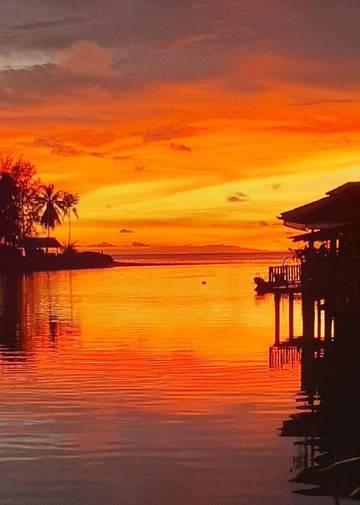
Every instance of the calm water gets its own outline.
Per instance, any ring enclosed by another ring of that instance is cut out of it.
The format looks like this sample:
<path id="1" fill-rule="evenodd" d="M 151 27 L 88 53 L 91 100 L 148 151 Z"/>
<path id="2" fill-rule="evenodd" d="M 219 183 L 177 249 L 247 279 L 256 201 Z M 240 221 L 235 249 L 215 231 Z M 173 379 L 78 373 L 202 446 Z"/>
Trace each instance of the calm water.
<path id="1" fill-rule="evenodd" d="M 41 273 L 24 278 L 1 280 L 0 295 L 0 504 L 63 505 L 232 505 L 333 503 L 330 499 L 304 498 L 292 493 L 296 487 L 288 482 L 302 456 L 303 446 L 293 444 L 297 440 L 278 437 L 282 422 L 295 412 L 300 377 L 299 364 L 270 371 L 268 364 L 268 348 L 272 341 L 273 324 L 272 299 L 255 299 L 252 278 L 255 272 L 264 270 L 269 260 L 245 260 L 238 264 L 120 268 L 111 270 Z"/>
<path id="2" fill-rule="evenodd" d="M 119 250 L 112 248 L 102 251 L 110 254 L 116 260 L 122 262 L 130 262 L 140 264 L 190 264 L 200 265 L 209 264 L 234 264 L 248 262 L 262 262 L 264 257 L 264 253 L 248 253 L 244 252 L 238 253 L 182 253 L 175 254 L 163 253 L 153 254 L 145 253 L 131 253 L 125 254 Z M 267 253 L 268 260 L 281 263 L 284 259 L 285 253 Z"/>

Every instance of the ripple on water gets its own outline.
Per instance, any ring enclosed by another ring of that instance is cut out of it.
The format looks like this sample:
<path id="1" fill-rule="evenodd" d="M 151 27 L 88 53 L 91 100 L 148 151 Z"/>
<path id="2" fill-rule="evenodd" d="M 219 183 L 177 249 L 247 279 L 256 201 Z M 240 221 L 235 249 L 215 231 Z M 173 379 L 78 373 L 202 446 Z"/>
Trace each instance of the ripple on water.
<path id="1" fill-rule="evenodd" d="M 0 388 L 0 461 L 2 476 L 0 495 L 3 504 L 67 504 L 183 505 L 300 504 L 287 482 L 295 450 L 291 442 L 277 436 L 282 423 L 295 409 L 300 372 L 297 363 L 280 370 L 269 370 L 267 359 L 272 330 L 272 299 L 257 300 L 253 295 L 252 276 L 263 264 L 249 261 L 236 265 L 174 266 L 159 268 L 132 268 L 101 271 L 56 272 L 3 281 L 0 286 Z"/>

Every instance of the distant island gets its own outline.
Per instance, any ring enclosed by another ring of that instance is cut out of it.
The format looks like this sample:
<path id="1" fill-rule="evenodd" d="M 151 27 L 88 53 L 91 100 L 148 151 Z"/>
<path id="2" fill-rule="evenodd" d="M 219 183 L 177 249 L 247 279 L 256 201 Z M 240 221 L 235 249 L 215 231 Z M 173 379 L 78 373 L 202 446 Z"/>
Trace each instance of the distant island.
<path id="1" fill-rule="evenodd" d="M 183 253 L 190 254 L 254 254 L 260 254 L 272 252 L 259 249 L 238 246 L 234 245 L 218 244 L 196 245 L 198 244 L 188 244 L 183 246 L 162 246 L 161 248 L 164 253 L 167 251 L 170 253 L 175 252 L 179 254 Z"/>
<path id="2" fill-rule="evenodd" d="M 268 254 L 287 254 L 283 251 L 271 251 L 267 250 L 236 246 L 237 245 L 215 244 L 198 245 L 196 244 L 170 245 L 148 245 L 144 247 L 135 246 L 132 244 L 126 247 L 122 246 L 120 247 L 116 246 L 117 252 L 121 254 L 129 254 L 134 255 L 139 254 L 143 255 L 150 254 L 162 254 L 166 255 L 175 254 L 186 254 L 190 255 L 195 254 Z"/>
<path id="3" fill-rule="evenodd" d="M 36 175 L 36 167 L 28 161 L 6 158 L 0 161 L 0 272 L 24 272 L 90 268 L 105 268 L 117 265 L 110 255 L 90 251 L 78 252 L 71 241 L 72 217 L 78 218 L 77 207 L 80 197 L 76 194 L 60 190 L 56 191 L 53 184 L 44 185 Z M 66 244 L 60 244 L 55 237 L 50 237 L 50 232 L 66 220 L 68 224 L 68 239 Z M 38 236 L 41 229 L 46 233 L 45 237 Z M 109 243 L 104 242 L 107 248 Z"/>

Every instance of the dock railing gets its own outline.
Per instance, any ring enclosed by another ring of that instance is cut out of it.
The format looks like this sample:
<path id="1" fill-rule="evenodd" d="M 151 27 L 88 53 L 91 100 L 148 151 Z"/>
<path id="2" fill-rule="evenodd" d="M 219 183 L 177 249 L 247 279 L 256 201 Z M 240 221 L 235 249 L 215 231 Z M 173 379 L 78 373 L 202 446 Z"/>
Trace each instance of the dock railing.
<path id="1" fill-rule="evenodd" d="M 271 286 L 280 288 L 293 287 L 299 287 L 301 284 L 301 264 L 295 264 L 293 265 L 275 266 L 269 267 L 269 282 Z"/>

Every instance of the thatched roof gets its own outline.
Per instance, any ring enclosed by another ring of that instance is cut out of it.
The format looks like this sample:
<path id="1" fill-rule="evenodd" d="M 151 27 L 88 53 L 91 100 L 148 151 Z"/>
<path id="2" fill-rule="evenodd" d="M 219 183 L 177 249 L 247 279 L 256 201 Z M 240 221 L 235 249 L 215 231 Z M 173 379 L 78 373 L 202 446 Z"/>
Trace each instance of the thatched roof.
<path id="1" fill-rule="evenodd" d="M 350 182 L 334 189 L 326 193 L 326 197 L 283 213 L 280 216 L 285 225 L 298 229 L 307 230 L 326 230 L 338 227 L 351 227 L 360 225 L 360 182 Z"/>
<path id="2" fill-rule="evenodd" d="M 53 248 L 61 248 L 62 246 L 58 241 L 56 238 L 52 237 L 46 238 L 48 237 L 35 237 L 31 238 L 27 238 L 22 240 L 20 246 L 26 249 L 32 249 Z"/>
<path id="3" fill-rule="evenodd" d="M 300 241 L 309 242 L 321 242 L 341 237 L 349 231 L 349 227 L 345 226 L 340 226 L 342 227 L 337 227 L 331 228 L 315 231 L 308 232 L 303 234 L 297 235 L 291 237 L 294 242 L 302 242 Z"/>

